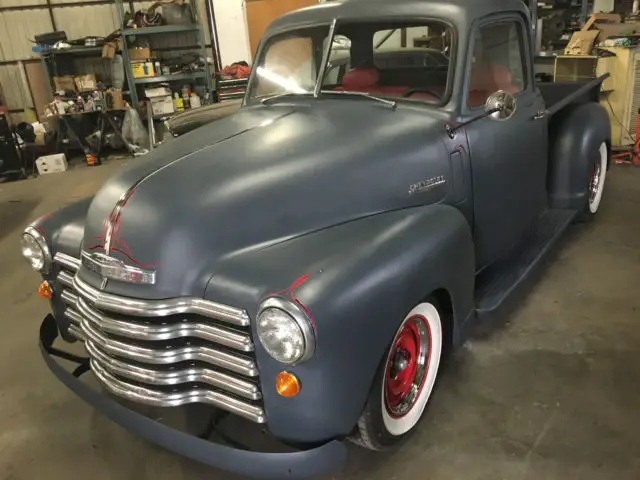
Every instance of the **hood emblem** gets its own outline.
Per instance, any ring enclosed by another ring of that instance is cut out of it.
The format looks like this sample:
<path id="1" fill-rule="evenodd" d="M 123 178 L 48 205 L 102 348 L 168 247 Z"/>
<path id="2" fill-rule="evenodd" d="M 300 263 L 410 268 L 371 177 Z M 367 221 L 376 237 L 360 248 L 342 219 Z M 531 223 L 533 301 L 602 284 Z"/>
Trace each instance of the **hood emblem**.
<path id="1" fill-rule="evenodd" d="M 105 289 L 109 280 L 114 280 L 129 283 L 144 285 L 151 285 L 155 284 L 156 278 L 156 271 L 144 269 L 127 265 L 120 260 L 101 253 L 90 253 L 83 251 L 81 255 L 82 265 L 89 270 L 101 276 L 102 278 L 101 290 Z"/>

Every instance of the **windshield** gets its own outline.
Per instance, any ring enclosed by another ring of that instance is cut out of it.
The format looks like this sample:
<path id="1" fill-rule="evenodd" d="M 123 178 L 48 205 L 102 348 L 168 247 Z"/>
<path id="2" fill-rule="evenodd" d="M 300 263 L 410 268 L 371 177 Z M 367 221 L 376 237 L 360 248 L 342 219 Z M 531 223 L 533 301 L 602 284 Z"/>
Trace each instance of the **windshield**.
<path id="1" fill-rule="evenodd" d="M 442 103 L 445 99 L 450 73 L 451 31 L 447 26 L 437 21 L 409 22 L 373 22 L 339 23 L 336 27 L 329 50 L 327 45 L 331 28 L 327 26 L 296 30 L 275 36 L 269 40 L 255 66 L 256 71 L 249 89 L 248 102 L 254 103 L 281 95 L 310 95 L 314 93 L 323 64 L 323 58 L 328 52 L 328 60 L 322 73 L 321 90 L 323 94 L 351 92 L 395 99 L 400 98 L 431 103 Z"/>

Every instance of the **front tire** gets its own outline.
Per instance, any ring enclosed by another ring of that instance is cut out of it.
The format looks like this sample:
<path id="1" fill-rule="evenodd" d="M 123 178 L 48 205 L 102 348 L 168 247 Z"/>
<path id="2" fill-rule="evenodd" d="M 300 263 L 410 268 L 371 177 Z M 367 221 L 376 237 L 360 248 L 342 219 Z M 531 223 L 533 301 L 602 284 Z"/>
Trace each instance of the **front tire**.
<path id="1" fill-rule="evenodd" d="M 443 332 L 441 316 L 435 304 L 427 301 L 418 305 L 408 313 L 398 329 L 385 353 L 384 359 L 378 369 L 371 392 L 357 426 L 357 433 L 353 440 L 359 445 L 372 450 L 382 450 L 398 444 L 412 433 L 422 417 L 435 384 L 442 354 L 443 340 Z"/>

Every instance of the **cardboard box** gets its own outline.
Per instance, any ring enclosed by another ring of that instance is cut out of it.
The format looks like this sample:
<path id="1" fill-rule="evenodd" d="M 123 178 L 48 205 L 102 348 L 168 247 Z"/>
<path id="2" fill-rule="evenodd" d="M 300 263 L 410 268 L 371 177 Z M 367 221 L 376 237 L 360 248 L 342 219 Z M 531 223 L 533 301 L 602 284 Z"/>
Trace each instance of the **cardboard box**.
<path id="1" fill-rule="evenodd" d="M 162 97 L 155 97 L 150 99 L 152 110 L 154 116 L 159 115 L 165 115 L 174 113 L 174 107 L 173 100 L 171 96 L 164 96 Z"/>
<path id="2" fill-rule="evenodd" d="M 155 76 L 155 74 L 152 62 L 132 62 L 131 67 L 134 78 L 146 78 Z"/>
<path id="3" fill-rule="evenodd" d="M 598 30 L 590 30 L 588 31 L 583 31 L 575 32 L 572 36 L 564 51 L 565 55 L 590 55 L 595 44 L 597 38 L 600 33 Z"/>
<path id="4" fill-rule="evenodd" d="M 597 27 L 603 24 L 619 24 L 622 22 L 622 18 L 620 14 L 604 13 L 593 13 L 589 18 L 581 30 L 586 31 L 590 30 L 593 26 Z"/>
<path id="5" fill-rule="evenodd" d="M 172 94 L 171 90 L 167 87 L 157 87 L 155 88 L 146 88 L 145 90 L 145 94 L 147 98 L 163 97 L 168 96 L 172 96 Z"/>
<path id="6" fill-rule="evenodd" d="M 117 41 L 113 41 L 104 44 L 102 50 L 102 58 L 107 59 L 109 59 L 114 58 L 118 50 L 118 43 Z"/>
<path id="7" fill-rule="evenodd" d="M 65 154 L 55 154 L 39 157 L 36 161 L 36 166 L 39 174 L 59 173 L 67 170 L 68 166 Z"/>
<path id="8" fill-rule="evenodd" d="M 66 75 L 64 76 L 54 76 L 53 79 L 55 90 L 56 92 L 61 91 L 67 91 L 76 92 L 76 86 L 74 81 L 74 77 L 70 75 Z"/>
<path id="9" fill-rule="evenodd" d="M 123 98 L 123 94 L 121 90 L 110 89 L 106 92 L 105 96 L 111 96 L 112 102 L 109 108 L 116 110 L 121 110 L 125 108 L 125 102 Z M 109 105 L 109 103 L 106 104 Z"/>
<path id="10" fill-rule="evenodd" d="M 147 47 L 139 48 L 140 47 L 129 48 L 129 54 L 130 60 L 135 61 L 143 61 L 151 58 L 151 49 Z"/>
<path id="11" fill-rule="evenodd" d="M 79 75 L 74 78 L 75 84 L 79 92 L 89 92 L 93 91 L 97 89 L 97 83 L 95 75 L 91 74 L 86 74 L 84 75 Z"/>
<path id="12" fill-rule="evenodd" d="M 622 19 L 621 15 L 613 13 L 597 13 L 591 15 L 581 30 L 584 32 L 589 31 L 596 31 L 600 33 L 597 37 L 598 42 L 602 42 L 608 38 L 613 37 L 618 37 L 631 35 L 640 30 L 640 23 L 636 22 L 626 23 L 622 23 Z"/>

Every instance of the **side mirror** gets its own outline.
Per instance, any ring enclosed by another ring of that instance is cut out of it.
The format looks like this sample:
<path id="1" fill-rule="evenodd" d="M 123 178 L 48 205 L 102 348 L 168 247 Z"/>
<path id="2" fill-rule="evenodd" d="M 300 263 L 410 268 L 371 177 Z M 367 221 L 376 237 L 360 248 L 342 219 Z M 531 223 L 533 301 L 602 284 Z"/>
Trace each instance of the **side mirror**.
<path id="1" fill-rule="evenodd" d="M 485 105 L 485 114 L 498 121 L 505 121 L 512 117 L 516 110 L 517 104 L 515 97 L 511 94 L 501 90 L 494 93 L 487 98 Z"/>

